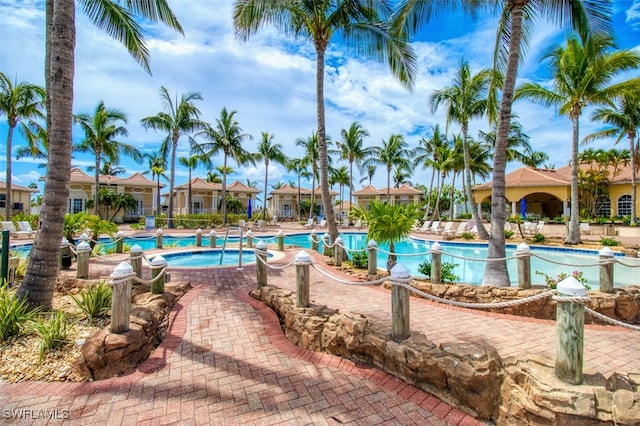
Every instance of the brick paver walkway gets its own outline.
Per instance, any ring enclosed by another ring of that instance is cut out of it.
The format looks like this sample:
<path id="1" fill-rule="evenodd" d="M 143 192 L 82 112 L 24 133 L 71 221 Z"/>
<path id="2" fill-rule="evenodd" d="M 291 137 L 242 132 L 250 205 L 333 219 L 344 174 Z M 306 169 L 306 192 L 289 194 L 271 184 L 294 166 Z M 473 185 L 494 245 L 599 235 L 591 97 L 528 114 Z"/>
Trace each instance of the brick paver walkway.
<path id="1" fill-rule="evenodd" d="M 130 375 L 103 381 L 84 383 L 40 383 L 0 384 L 0 424 L 57 424 L 63 422 L 80 425 L 161 424 L 236 424 L 259 425 L 286 424 L 360 424 L 364 425 L 387 424 L 405 425 L 410 424 L 479 424 L 474 419 L 434 397 L 382 372 L 325 354 L 320 354 L 295 347 L 284 338 L 276 314 L 248 296 L 248 291 L 255 286 L 255 266 L 248 266 L 242 272 L 233 268 L 201 270 L 172 270 L 172 281 L 190 280 L 195 287 L 182 298 L 173 311 L 169 333 L 150 358 Z M 91 264 L 91 275 L 107 275 L 113 266 Z M 292 279 L 295 272 L 291 269 L 282 272 L 283 281 Z M 377 298 L 381 293 L 375 292 L 366 297 Z M 42 418 L 49 416 L 58 418 L 48 421 Z"/>

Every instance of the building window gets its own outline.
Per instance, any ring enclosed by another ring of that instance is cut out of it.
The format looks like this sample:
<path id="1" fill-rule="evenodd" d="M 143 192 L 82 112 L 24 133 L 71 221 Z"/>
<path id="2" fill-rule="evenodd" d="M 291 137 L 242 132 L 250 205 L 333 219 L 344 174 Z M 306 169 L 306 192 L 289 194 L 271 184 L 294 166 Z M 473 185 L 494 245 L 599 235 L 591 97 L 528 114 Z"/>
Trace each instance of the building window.
<path id="1" fill-rule="evenodd" d="M 600 217 L 611 217 L 611 203 L 609 197 L 606 195 L 602 195 L 596 200 L 595 207 L 595 216 Z"/>
<path id="2" fill-rule="evenodd" d="M 618 199 L 617 208 L 617 215 L 620 216 L 630 216 L 631 214 L 631 207 L 632 205 L 631 200 L 631 196 L 629 195 L 623 195 Z"/>
<path id="3" fill-rule="evenodd" d="M 203 212 L 203 203 L 198 201 L 196 201 L 192 203 L 192 210 L 194 214 L 202 214 Z"/>
<path id="4" fill-rule="evenodd" d="M 79 198 L 73 198 L 69 200 L 69 213 L 74 214 L 78 213 L 83 211 L 83 208 L 84 200 Z"/>

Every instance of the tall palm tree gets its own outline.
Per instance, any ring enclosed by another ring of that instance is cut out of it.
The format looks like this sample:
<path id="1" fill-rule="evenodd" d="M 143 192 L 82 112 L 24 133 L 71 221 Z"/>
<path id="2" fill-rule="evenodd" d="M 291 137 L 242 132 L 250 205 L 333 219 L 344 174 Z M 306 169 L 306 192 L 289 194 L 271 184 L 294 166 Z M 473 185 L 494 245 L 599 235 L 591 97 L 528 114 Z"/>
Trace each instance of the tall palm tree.
<path id="1" fill-rule="evenodd" d="M 429 215 L 431 207 L 431 197 L 436 170 L 435 166 L 438 160 L 438 155 L 440 148 L 448 143 L 446 134 L 441 133 L 439 125 L 436 125 L 431 128 L 430 136 L 421 138 L 418 143 L 418 146 L 414 149 L 412 154 L 414 167 L 421 166 L 424 168 L 430 167 L 432 171 L 427 199 L 427 204 L 425 212 L 425 218 Z"/>
<path id="2" fill-rule="evenodd" d="M 385 166 L 387 173 L 387 180 L 386 201 L 390 202 L 391 173 L 394 167 L 403 167 L 410 168 L 410 163 L 409 158 L 411 154 L 407 144 L 404 140 L 403 136 L 399 134 L 393 134 L 386 140 L 382 140 L 382 146 L 377 146 L 373 148 L 374 154 L 364 161 L 362 165 L 377 164 Z"/>
<path id="3" fill-rule="evenodd" d="M 212 183 L 222 183 L 222 178 L 220 173 L 209 171 L 207 173 L 206 181 Z"/>
<path id="4" fill-rule="evenodd" d="M 473 200 L 471 192 L 471 168 L 468 144 L 468 130 L 470 121 L 484 116 L 488 109 L 489 90 L 491 86 L 492 70 L 484 69 L 475 74 L 472 74 L 468 63 L 461 59 L 456 75 L 450 86 L 434 91 L 430 98 L 431 112 L 436 112 L 441 103 L 447 106 L 447 129 L 451 122 L 459 122 L 461 129 L 461 139 L 463 152 L 465 183 L 465 195 L 469 202 Z M 473 207 L 472 214 L 476 222 L 479 238 L 488 239 L 489 235 L 483 225 L 477 209 Z"/>
<path id="5" fill-rule="evenodd" d="M 340 201 L 344 207 L 344 186 L 351 184 L 350 174 L 346 166 L 342 166 L 337 168 L 332 168 L 331 172 L 330 181 L 331 185 L 338 185 L 340 194 Z"/>
<path id="6" fill-rule="evenodd" d="M 312 175 L 307 169 L 307 161 L 303 158 L 296 158 L 292 159 L 289 159 L 286 165 L 288 171 L 294 172 L 296 174 L 297 178 L 297 219 L 299 222 L 301 219 L 301 178 L 309 179 Z"/>
<path id="7" fill-rule="evenodd" d="M 192 197 L 192 184 L 191 180 L 192 174 L 192 170 L 197 167 L 201 157 L 197 155 L 192 155 L 188 157 L 181 156 L 178 159 L 179 164 L 183 166 L 188 168 L 188 199 L 187 203 L 188 207 L 188 213 L 189 215 L 193 214 Z"/>
<path id="8" fill-rule="evenodd" d="M 11 198 L 12 184 L 12 143 L 14 130 L 16 126 L 28 141 L 33 141 L 36 137 L 40 126 L 36 120 L 45 118 L 43 111 L 46 95 L 44 89 L 39 86 L 24 82 L 12 82 L 4 73 L 0 72 L 0 116 L 5 115 L 7 119 L 8 131 L 6 142 L 6 175 L 5 179 L 6 189 L 5 207 L 6 211 L 5 216 L 8 221 L 12 215 L 12 202 Z"/>
<path id="9" fill-rule="evenodd" d="M 360 179 L 360 183 L 366 182 L 367 180 L 369 185 L 372 185 L 372 180 L 377 168 L 376 164 L 370 163 L 372 164 L 363 164 L 360 168 L 360 174 L 366 175 Z M 366 161 L 366 157 L 363 161 L 363 162 Z"/>
<path id="10" fill-rule="evenodd" d="M 160 179 L 161 177 L 168 181 L 167 175 L 165 174 L 166 168 L 166 158 L 163 156 L 158 154 L 156 155 L 146 154 L 145 156 L 148 161 L 148 171 L 143 172 L 143 174 L 150 172 L 152 175 L 152 181 L 157 179 L 156 198 L 156 202 L 155 204 L 156 210 L 155 214 L 161 214 L 161 202 Z"/>
<path id="11" fill-rule="evenodd" d="M 226 192 L 227 190 L 227 167 L 228 158 L 231 157 L 238 165 L 255 164 L 255 161 L 249 151 L 243 147 L 243 142 L 249 139 L 252 139 L 251 135 L 242 133 L 242 130 L 235 118 L 236 111 L 228 111 L 224 106 L 218 119 L 217 117 L 215 126 L 207 125 L 198 135 L 210 142 L 201 143 L 198 148 L 206 157 L 210 157 L 219 153 L 223 153 L 222 194 L 222 203 L 223 225 L 227 224 Z"/>
<path id="12" fill-rule="evenodd" d="M 508 137 L 516 78 L 523 49 L 527 44 L 535 19 L 540 17 L 558 24 L 571 26 L 582 34 L 592 31 L 610 34 L 612 30 L 610 19 L 610 0 L 577 1 L 573 0 L 560 0 L 551 2 L 547 0 L 501 0 L 497 2 L 479 2 L 475 0 L 403 0 L 398 4 L 394 26 L 410 33 L 440 14 L 455 11 L 459 4 L 465 12 L 472 12 L 483 8 L 497 6 L 496 10 L 500 12 L 500 20 L 497 30 L 494 54 L 494 71 L 505 77 L 493 80 L 496 86 L 502 86 L 499 111 L 497 118 L 497 135 L 493 169 L 492 192 L 491 227 L 487 257 L 492 260 L 486 263 L 483 285 L 509 286 L 510 282 L 506 262 L 506 250 L 504 231 L 504 226 L 506 211 L 505 182 L 506 166 L 506 148 Z"/>
<path id="13" fill-rule="evenodd" d="M 631 195 L 632 199 L 631 208 L 631 225 L 635 227 L 637 216 L 636 206 L 637 194 L 637 179 L 638 157 L 640 154 L 637 137 L 640 126 L 640 96 L 636 90 L 631 90 L 622 94 L 617 100 L 617 104 L 613 107 L 602 107 L 595 110 L 591 119 L 610 125 L 611 126 L 600 130 L 587 136 L 583 139 L 583 143 L 587 143 L 597 139 L 610 138 L 615 138 L 615 145 L 626 136 L 629 142 L 631 174 L 631 184 L 632 188 Z"/>
<path id="14" fill-rule="evenodd" d="M 349 201 L 351 206 L 353 203 L 353 199 L 352 195 L 353 187 L 353 168 L 354 162 L 358 168 L 361 163 L 366 157 L 372 153 L 372 148 L 364 148 L 363 145 L 365 137 L 369 136 L 369 132 L 363 128 L 361 124 L 357 122 L 353 122 L 348 129 L 342 129 L 341 132 L 342 140 L 336 142 L 336 144 L 340 158 L 349 162 L 349 177 L 350 181 L 349 186 Z"/>
<path id="15" fill-rule="evenodd" d="M 303 160 L 306 166 L 310 166 L 311 170 L 312 185 L 311 192 L 311 208 L 309 214 L 309 219 L 313 218 L 315 207 L 315 195 L 316 179 L 319 173 L 318 165 L 319 161 L 319 155 L 318 136 L 317 132 L 313 132 L 309 138 L 305 139 L 300 138 L 296 140 L 296 145 L 304 148 L 304 155 Z"/>
<path id="16" fill-rule="evenodd" d="M 79 152 L 87 152 L 93 154 L 95 158 L 94 175 L 94 214 L 100 215 L 99 206 L 99 198 L 101 162 L 108 163 L 120 163 L 120 151 L 138 161 L 143 157 L 138 149 L 131 145 L 115 139 L 119 137 L 128 135 L 127 129 L 120 123 L 127 124 L 127 118 L 125 113 L 117 109 L 106 107 L 103 101 L 99 101 L 92 115 L 84 113 L 75 116 L 74 121 L 79 124 L 84 133 L 84 138 L 80 143 L 73 145 L 73 150 Z"/>
<path id="17" fill-rule="evenodd" d="M 141 120 L 142 126 L 146 129 L 151 129 L 164 132 L 167 134 L 161 145 L 161 154 L 165 159 L 170 152 L 170 175 L 168 217 L 167 226 L 173 229 L 175 171 L 176 163 L 176 153 L 180 139 L 185 135 L 193 146 L 196 142 L 190 134 L 203 128 L 206 124 L 200 120 L 200 112 L 193 102 L 203 99 L 199 92 L 189 92 L 181 95 L 180 99 L 172 99 L 166 87 L 162 86 L 160 92 L 162 111 L 155 115 L 146 117 Z"/>
<path id="18" fill-rule="evenodd" d="M 47 128 L 49 144 L 48 169 L 45 184 L 46 189 L 40 216 L 39 231 L 34 242 L 27 271 L 18 292 L 18 297 L 25 297 L 30 306 L 51 307 L 58 268 L 60 245 L 69 192 L 69 180 L 71 165 L 72 139 L 72 118 L 75 56 L 74 51 L 76 34 L 75 27 L 75 0 L 51 0 L 46 2 L 45 10 L 46 20 L 45 77 L 47 97 Z M 101 29 L 105 30 L 113 37 L 124 44 L 129 53 L 149 72 L 149 55 L 138 19 L 143 18 L 153 22 L 161 22 L 181 32 L 181 27 L 165 0 L 110 1 L 80 0 L 79 4 L 92 22 Z"/>
<path id="19" fill-rule="evenodd" d="M 104 176 L 116 176 L 124 174 L 127 172 L 126 168 L 122 166 L 114 166 L 112 162 L 104 162 L 101 167 L 100 174 Z M 95 166 L 87 166 L 86 170 L 90 172 L 95 172 Z"/>
<path id="20" fill-rule="evenodd" d="M 524 131 L 521 124 L 517 121 L 512 121 L 510 124 L 509 135 L 506 147 L 506 162 L 518 161 L 526 166 L 535 168 L 549 159 L 546 153 L 535 151 L 529 141 L 529 136 Z M 495 128 L 489 132 L 480 131 L 479 136 L 484 142 L 488 144 L 495 150 L 496 138 Z"/>
<path id="21" fill-rule="evenodd" d="M 411 47 L 402 32 L 390 33 L 387 21 L 392 11 L 386 1 L 344 0 L 321 1 L 311 0 L 286 0 L 282 1 L 262 0 L 236 0 L 234 7 L 234 25 L 237 37 L 242 40 L 248 40 L 261 26 L 272 25 L 284 33 L 313 42 L 316 53 L 316 88 L 320 181 L 323 204 L 328 225 L 328 230 L 332 240 L 338 237 L 338 230 L 331 202 L 328 181 L 329 158 L 326 136 L 324 94 L 325 53 L 334 36 L 339 37 L 340 43 L 353 48 L 358 52 L 388 63 L 392 72 L 402 83 L 411 89 L 415 70 L 415 60 Z"/>
<path id="22" fill-rule="evenodd" d="M 578 160 L 579 146 L 579 120 L 585 107 L 589 105 L 604 105 L 611 104 L 611 100 L 628 90 L 632 90 L 640 84 L 640 78 L 635 78 L 620 82 L 613 81 L 622 72 L 638 68 L 640 64 L 640 54 L 630 50 L 613 50 L 613 37 L 587 34 L 583 39 L 572 37 L 568 39 L 566 48 L 560 47 L 547 54 L 544 59 L 550 63 L 550 69 L 553 76 L 552 87 L 548 88 L 532 82 L 522 84 L 515 92 L 515 99 L 525 98 L 545 106 L 557 106 L 560 114 L 569 116 L 573 128 L 571 146 L 571 199 L 570 224 L 565 244 L 580 244 L 578 178 L 579 164 Z"/>
<path id="23" fill-rule="evenodd" d="M 270 162 L 273 161 L 285 166 L 287 161 L 286 157 L 282 150 L 282 145 L 274 142 L 274 136 L 266 132 L 262 132 L 261 137 L 261 141 L 258 146 L 258 150 L 256 154 L 256 159 L 262 159 L 265 164 L 265 175 L 264 192 L 265 208 L 263 208 L 263 219 L 266 220 L 266 206 L 268 182 L 268 170 Z"/>

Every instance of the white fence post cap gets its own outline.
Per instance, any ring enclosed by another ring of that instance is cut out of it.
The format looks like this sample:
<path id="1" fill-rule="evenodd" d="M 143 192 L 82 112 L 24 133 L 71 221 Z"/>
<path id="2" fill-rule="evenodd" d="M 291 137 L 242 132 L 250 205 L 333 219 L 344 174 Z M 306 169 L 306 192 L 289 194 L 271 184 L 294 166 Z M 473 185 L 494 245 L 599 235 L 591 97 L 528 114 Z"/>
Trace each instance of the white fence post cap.
<path id="1" fill-rule="evenodd" d="M 116 276 L 120 276 L 132 274 L 133 272 L 133 268 L 129 263 L 125 262 L 121 262 L 120 264 L 115 267 L 113 273 L 112 272 L 112 277 Z"/>
<path id="2" fill-rule="evenodd" d="M 162 228 L 158 228 L 156 232 L 157 235 L 162 235 L 163 233 Z"/>
<path id="3" fill-rule="evenodd" d="M 154 266 L 165 266 L 167 263 L 166 259 L 162 256 L 160 255 L 156 255 L 151 261 L 151 265 Z"/>
<path id="4" fill-rule="evenodd" d="M 85 241 L 89 239 L 89 236 L 84 232 L 80 234 L 79 238 L 81 241 Z"/>
<path id="5" fill-rule="evenodd" d="M 70 245 L 69 241 L 64 236 L 61 241 L 61 245 L 62 247 L 66 247 Z"/>
<path id="6" fill-rule="evenodd" d="M 267 248 L 267 244 L 265 241 L 261 240 L 259 241 L 258 241 L 256 245 L 255 244 L 256 249 L 262 250 L 266 250 Z"/>
<path id="7" fill-rule="evenodd" d="M 76 249 L 79 251 L 87 251 L 91 250 L 91 248 L 89 244 L 85 241 L 81 241 L 77 246 Z"/>
<path id="8" fill-rule="evenodd" d="M 430 252 L 437 252 L 441 251 L 441 245 L 436 241 L 431 245 Z"/>
<path id="9" fill-rule="evenodd" d="M 391 278 L 402 279 L 410 278 L 411 275 L 408 269 L 402 264 L 398 263 L 390 270 Z"/>
<path id="10" fill-rule="evenodd" d="M 367 244 L 367 247 L 376 247 L 378 246 L 377 242 L 373 239 L 370 239 Z"/>
<path id="11" fill-rule="evenodd" d="M 115 234 L 116 238 L 120 238 L 124 236 L 124 235 L 123 231 L 119 230 L 116 234 L 116 236 Z"/>
<path id="12" fill-rule="evenodd" d="M 315 228 L 314 227 L 311 231 L 311 235 L 314 235 L 315 236 L 317 232 Z"/>
<path id="13" fill-rule="evenodd" d="M 139 253 L 143 251 L 141 247 L 137 244 L 135 244 L 130 248 L 130 252 L 137 253 Z"/>
<path id="14" fill-rule="evenodd" d="M 517 245 L 517 252 L 525 253 L 529 253 L 531 250 L 529 246 L 525 243 L 523 242 Z"/>
<path id="15" fill-rule="evenodd" d="M 209 233 L 210 236 L 216 236 L 217 234 L 215 230 L 211 230 Z"/>
<path id="16" fill-rule="evenodd" d="M 295 261 L 299 263 L 310 263 L 311 259 L 310 255 L 306 251 L 302 250 L 297 253 L 295 257 Z"/>
<path id="17" fill-rule="evenodd" d="M 251 230 L 247 230 L 246 235 L 247 237 L 251 237 L 253 236 L 253 232 Z"/>
<path id="18" fill-rule="evenodd" d="M 599 252 L 599 256 L 612 257 L 614 256 L 614 252 L 608 247 L 603 247 Z"/>
<path id="19" fill-rule="evenodd" d="M 322 236 L 323 241 L 324 240 L 326 240 L 330 239 L 330 234 L 326 233 L 325 232 Z"/>
<path id="20" fill-rule="evenodd" d="M 343 244 L 343 240 L 344 241 L 342 237 L 340 236 L 338 236 L 335 241 L 335 242 L 339 244 Z"/>
<path id="21" fill-rule="evenodd" d="M 202 235 L 202 231 L 203 233 L 202 229 L 198 228 L 196 231 L 197 236 L 198 235 Z"/>
<path id="22" fill-rule="evenodd" d="M 563 294 L 563 295 L 583 297 L 587 295 L 586 290 L 583 284 L 578 281 L 573 275 L 568 277 L 557 283 L 557 292 Z"/>
<path id="23" fill-rule="evenodd" d="M 279 230 L 276 235 L 278 237 L 282 237 L 284 236 L 284 232 L 281 230 Z"/>

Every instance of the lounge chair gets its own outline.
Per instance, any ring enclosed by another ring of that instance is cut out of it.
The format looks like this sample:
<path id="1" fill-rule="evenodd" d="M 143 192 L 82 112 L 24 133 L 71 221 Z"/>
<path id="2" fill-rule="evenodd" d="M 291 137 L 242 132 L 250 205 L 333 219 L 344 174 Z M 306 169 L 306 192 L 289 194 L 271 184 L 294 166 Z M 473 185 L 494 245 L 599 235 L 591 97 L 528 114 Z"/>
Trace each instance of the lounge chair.
<path id="1" fill-rule="evenodd" d="M 447 222 L 446 222 L 443 228 L 440 228 L 436 229 L 436 234 L 438 235 L 448 233 L 450 232 L 454 224 L 454 222 L 449 221 Z"/>
<path id="2" fill-rule="evenodd" d="M 19 230 L 15 227 L 15 224 L 11 221 L 2 221 L 1 223 L 3 231 L 4 230 L 10 231 L 9 232 L 10 236 L 14 236 L 19 237 L 24 236 L 29 237 L 33 234 L 31 232 L 27 232 Z"/>
<path id="3" fill-rule="evenodd" d="M 36 233 L 36 232 L 28 221 L 18 221 L 17 224 L 18 222 L 19 231 L 21 231 L 29 234 L 29 236 L 33 237 Z"/>
<path id="4" fill-rule="evenodd" d="M 325 219 L 323 219 L 318 223 L 318 227 L 326 227 L 327 225 L 327 223 Z"/>
<path id="5" fill-rule="evenodd" d="M 440 221 L 433 221 L 431 224 L 431 225 L 426 232 L 427 233 L 437 234 L 437 232 L 440 226 Z"/>
<path id="6" fill-rule="evenodd" d="M 451 229 L 447 232 L 443 232 L 443 235 L 448 236 L 461 236 L 465 231 L 468 224 L 468 222 L 460 222 L 455 230 L 453 228 Z"/>
<path id="7" fill-rule="evenodd" d="M 238 221 L 238 225 L 242 230 L 243 228 L 243 230 L 247 228 L 246 221 L 241 219 L 239 220 Z"/>
<path id="8" fill-rule="evenodd" d="M 307 222 L 304 226 L 308 228 L 312 228 L 314 225 L 314 220 L 313 218 L 309 218 L 307 221 Z"/>
<path id="9" fill-rule="evenodd" d="M 344 217 L 342 221 L 342 227 L 347 228 L 350 226 L 350 221 L 348 217 Z"/>
<path id="10" fill-rule="evenodd" d="M 587 222 L 582 222 L 580 223 L 579 224 L 579 229 L 581 234 L 590 235 L 592 234 L 592 230 L 589 223 Z"/>
<path id="11" fill-rule="evenodd" d="M 359 219 L 355 222 L 354 227 L 354 228 L 359 229 L 361 229 L 366 226 L 366 223 L 364 222 L 360 219 Z"/>
<path id="12" fill-rule="evenodd" d="M 535 233 L 537 233 L 542 234 L 545 223 L 544 221 L 538 221 L 537 225 L 535 227 Z"/>

